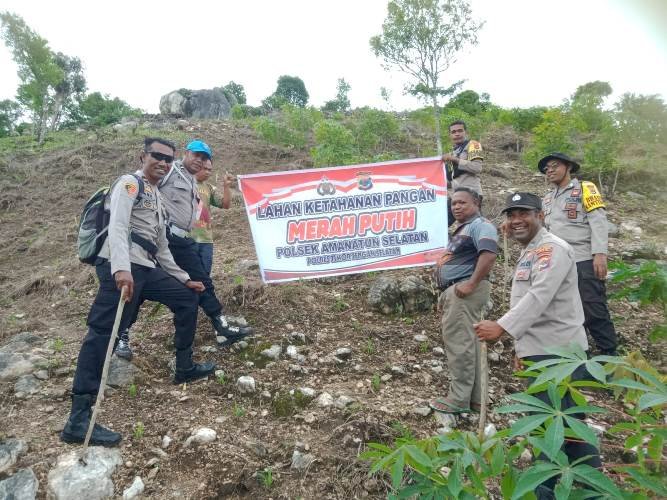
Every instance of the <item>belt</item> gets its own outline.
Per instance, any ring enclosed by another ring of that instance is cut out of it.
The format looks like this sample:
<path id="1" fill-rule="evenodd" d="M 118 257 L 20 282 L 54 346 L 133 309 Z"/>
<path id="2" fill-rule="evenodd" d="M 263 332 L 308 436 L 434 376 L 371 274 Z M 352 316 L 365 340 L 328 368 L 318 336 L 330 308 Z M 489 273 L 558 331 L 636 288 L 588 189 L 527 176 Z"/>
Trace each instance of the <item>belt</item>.
<path id="1" fill-rule="evenodd" d="M 174 224 L 169 224 L 168 229 L 171 234 L 181 238 L 189 238 L 190 236 L 190 232 L 184 230 Z"/>
<path id="2" fill-rule="evenodd" d="M 446 282 L 442 285 L 440 289 L 444 291 L 453 285 L 457 283 L 462 281 L 467 280 L 471 277 L 469 276 L 465 276 L 467 277 L 462 277 L 452 280 Z"/>

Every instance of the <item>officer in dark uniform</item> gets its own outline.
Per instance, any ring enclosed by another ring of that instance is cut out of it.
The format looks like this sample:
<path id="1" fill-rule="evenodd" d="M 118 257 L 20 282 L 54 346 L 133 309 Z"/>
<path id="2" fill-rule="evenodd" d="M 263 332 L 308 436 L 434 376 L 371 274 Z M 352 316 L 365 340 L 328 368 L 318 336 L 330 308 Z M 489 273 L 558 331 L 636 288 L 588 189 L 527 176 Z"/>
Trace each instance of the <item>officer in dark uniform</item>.
<path id="1" fill-rule="evenodd" d="M 143 179 L 143 194 L 137 178 L 133 175 L 122 175 L 113 185 L 104 204 L 110 213 L 108 236 L 101 249 L 96 264 L 96 272 L 100 283 L 98 292 L 88 316 L 88 332 L 80 349 L 72 390 L 72 411 L 60 437 L 64 442 L 83 443 L 89 424 L 92 404 L 98 392 L 106 353 L 122 289 L 126 289 L 125 300 L 128 304 L 124 309 L 119 329 L 125 329 L 135 317 L 141 303 L 147 299 L 167 305 L 174 314 L 176 361 L 174 383 L 181 383 L 206 377 L 216 369 L 213 363 L 194 363 L 192 359 L 192 347 L 197 321 L 198 292 L 204 291 L 204 284 L 194 280 L 174 262 L 168 247 L 163 201 L 156 185 L 166 173 L 174 158 L 175 146 L 168 141 L 157 138 L 146 138 L 141 156 L 142 169 L 136 173 Z M 96 424 L 90 442 L 97 445 L 114 446 L 120 442 L 121 435 Z"/>
<path id="2" fill-rule="evenodd" d="M 606 287 L 608 240 L 608 227 L 605 206 L 600 192 L 593 182 L 581 181 L 570 176 L 580 169 L 580 165 L 570 157 L 562 153 L 553 153 L 541 159 L 538 164 L 539 171 L 546 175 L 553 188 L 543 199 L 545 226 L 550 232 L 568 242 L 574 249 L 578 275 L 578 284 L 585 317 L 584 326 L 593 338 L 600 353 L 607 355 L 617 355 L 617 335 L 607 306 Z"/>
<path id="3" fill-rule="evenodd" d="M 200 295 L 199 304 L 210 319 L 216 334 L 217 343 L 224 346 L 240 340 L 252 332 L 251 328 L 230 325 L 222 311 L 222 306 L 215 293 L 214 285 L 210 276 L 206 271 L 199 255 L 198 245 L 190 233 L 198 217 L 199 197 L 195 175 L 202 167 L 205 160 L 212 158 L 211 148 L 201 140 L 194 140 L 187 145 L 185 155 L 182 161 L 175 161 L 171 169 L 160 182 L 159 186 L 164 198 L 168 219 L 167 237 L 169 241 L 169 247 L 176 263 L 193 277 L 203 283 L 207 289 Z"/>

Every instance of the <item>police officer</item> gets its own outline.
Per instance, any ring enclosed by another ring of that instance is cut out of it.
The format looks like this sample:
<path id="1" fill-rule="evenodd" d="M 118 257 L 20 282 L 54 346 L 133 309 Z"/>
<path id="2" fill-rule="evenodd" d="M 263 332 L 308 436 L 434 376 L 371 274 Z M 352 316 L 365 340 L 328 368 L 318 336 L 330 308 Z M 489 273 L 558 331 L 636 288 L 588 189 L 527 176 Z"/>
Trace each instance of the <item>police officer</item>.
<path id="1" fill-rule="evenodd" d="M 120 329 L 127 328 L 143 300 L 157 301 L 169 307 L 174 314 L 176 359 L 174 383 L 181 383 L 205 377 L 216 369 L 213 363 L 194 363 L 192 359 L 192 347 L 197 321 L 197 292 L 204 291 L 204 284 L 194 280 L 174 262 L 168 247 L 162 197 L 156 185 L 166 173 L 174 158 L 175 146 L 168 141 L 158 138 L 146 138 L 140 158 L 143 166 L 137 173 L 141 181 L 133 175 L 122 175 L 113 185 L 104 205 L 110 212 L 108 235 L 96 262 L 96 273 L 99 279 L 99 289 L 88 316 L 88 332 L 80 349 L 72 390 L 72 411 L 60 437 L 63 441 L 71 443 L 83 442 L 88 428 L 93 401 L 98 391 L 106 353 L 122 289 L 126 289 L 125 300 L 128 304 L 124 309 Z M 96 424 L 91 439 L 91 444 L 111 446 L 120 443 L 121 435 Z"/>
<path id="2" fill-rule="evenodd" d="M 453 121 L 449 126 L 449 135 L 454 147 L 452 152 L 444 154 L 442 158 L 446 166 L 446 173 L 450 189 L 453 194 L 458 187 L 465 187 L 471 189 L 480 195 L 480 201 L 483 195 L 479 174 L 481 173 L 483 160 L 483 153 L 481 144 L 477 141 L 469 140 L 467 134 L 467 128 L 465 122 L 461 120 Z M 448 197 L 448 225 L 451 226 L 455 219 L 451 209 L 451 201 Z"/>
<path id="3" fill-rule="evenodd" d="M 229 325 L 225 316 L 222 312 L 222 306 L 215 293 L 214 285 L 210 276 L 206 271 L 199 256 L 198 245 L 190 233 L 198 216 L 200 200 L 194 175 L 202 168 L 205 161 L 212 158 L 211 148 L 201 140 L 194 140 L 188 144 L 182 161 L 175 161 L 170 171 L 164 176 L 159 186 L 164 198 L 168 217 L 167 237 L 169 242 L 169 247 L 176 263 L 194 278 L 204 283 L 205 289 L 199 298 L 199 304 L 210 319 L 216 334 L 216 339 L 219 345 L 228 345 L 241 339 L 251 333 L 251 328 Z"/>
<path id="4" fill-rule="evenodd" d="M 509 311 L 497 321 L 484 320 L 474 326 L 478 337 L 482 341 L 495 341 L 506 332 L 515 340 L 516 359 L 515 364 L 518 369 L 524 360 L 536 362 L 555 357 L 546 352 L 546 347 L 565 346 L 575 343 L 585 350 L 589 347 L 583 325 L 584 317 L 581 301 L 578 294 L 577 268 L 575 262 L 575 252 L 569 244 L 543 227 L 544 216 L 540 198 L 530 193 L 516 193 L 508 198 L 506 207 L 502 212 L 506 214 L 508 235 L 520 243 L 523 249 L 517 263 L 513 278 Z M 565 440 L 563 450 L 571 461 L 590 456 L 584 462 L 594 467 L 602 467 L 598 450 L 587 442 Z M 541 485 L 536 492 L 538 499 L 553 498 L 553 491 L 557 478 L 552 478 Z M 577 406 L 568 391 L 560 402 L 563 410 Z M 547 392 L 543 391 L 532 395 L 551 405 Z M 573 378 L 582 377 L 582 373 L 574 373 Z M 574 417 L 584 419 L 583 415 L 579 414 Z"/>
<path id="5" fill-rule="evenodd" d="M 580 165 L 567 155 L 560 153 L 553 153 L 541 159 L 538 164 L 539 169 L 547 178 L 554 188 L 543 199 L 545 218 L 545 225 L 548 230 L 566 241 L 574 248 L 578 274 L 578 284 L 585 317 L 584 325 L 593 338 L 600 353 L 607 355 L 617 355 L 617 335 L 608 310 L 605 283 L 607 272 L 608 228 L 605 207 L 600 192 L 592 182 L 580 181 L 570 175 L 580 170 Z"/>

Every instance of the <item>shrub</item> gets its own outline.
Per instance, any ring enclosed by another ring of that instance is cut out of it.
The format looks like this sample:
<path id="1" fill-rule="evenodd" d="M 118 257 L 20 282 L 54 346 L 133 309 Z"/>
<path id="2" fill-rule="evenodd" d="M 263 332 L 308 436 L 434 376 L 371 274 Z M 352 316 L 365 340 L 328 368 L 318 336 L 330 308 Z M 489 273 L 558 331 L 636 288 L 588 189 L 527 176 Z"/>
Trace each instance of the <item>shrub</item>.
<path id="1" fill-rule="evenodd" d="M 525 151 L 524 160 L 533 168 L 537 168 L 537 162 L 545 155 L 555 151 L 561 152 L 567 154 L 572 154 L 575 150 L 575 145 L 571 137 L 572 123 L 569 115 L 564 112 L 560 109 L 550 109 L 544 113 L 540 122 L 534 129 L 534 134 L 531 146 Z"/>
<path id="2" fill-rule="evenodd" d="M 261 116 L 263 113 L 263 109 L 260 107 L 255 107 L 245 104 L 235 104 L 231 109 L 231 115 L 232 119 L 239 120 L 246 119 L 252 117 Z"/>
<path id="3" fill-rule="evenodd" d="M 378 153 L 384 152 L 388 149 L 389 145 L 398 139 L 400 130 L 399 124 L 394 114 L 371 108 L 363 108 L 355 112 L 354 132 L 356 145 L 361 154 L 365 156 L 372 156 Z"/>
<path id="4" fill-rule="evenodd" d="M 310 152 L 316 166 L 333 166 L 355 164 L 358 160 L 359 156 L 355 146 L 355 141 L 352 132 L 340 123 L 332 120 L 325 120 L 315 125 L 315 146 Z"/>
<path id="5" fill-rule="evenodd" d="M 253 127 L 260 137 L 270 143 L 289 147 L 304 148 L 306 141 L 305 135 L 301 132 L 293 130 L 273 118 L 265 117 L 260 117 L 254 121 Z"/>

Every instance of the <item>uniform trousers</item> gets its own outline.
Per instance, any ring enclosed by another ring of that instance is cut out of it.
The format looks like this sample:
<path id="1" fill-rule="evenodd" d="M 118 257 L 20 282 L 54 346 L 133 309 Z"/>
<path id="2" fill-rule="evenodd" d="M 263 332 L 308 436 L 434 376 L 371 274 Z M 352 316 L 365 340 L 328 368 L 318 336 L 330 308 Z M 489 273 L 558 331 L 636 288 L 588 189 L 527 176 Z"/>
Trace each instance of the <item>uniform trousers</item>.
<path id="1" fill-rule="evenodd" d="M 578 440 L 577 441 L 566 439 L 562 449 L 568 458 L 570 463 L 586 456 L 591 456 L 583 463 L 599 469 L 602 465 L 598 449 L 589 443 Z M 554 499 L 553 490 L 558 480 L 558 475 L 542 483 L 535 492 L 538 500 L 549 500 Z M 577 406 L 568 390 L 561 400 L 561 411 Z M 537 362 L 557 357 L 552 355 L 536 355 L 523 357 L 522 360 L 527 361 Z M 546 390 L 531 394 L 550 406 L 553 405 Z M 572 380 L 580 380 L 586 378 L 586 372 L 584 367 L 579 367 L 572 375 Z M 571 414 L 571 416 L 580 420 L 584 420 L 585 415 L 581 413 Z M 537 458 L 544 461 L 550 461 L 546 455 L 542 454 Z"/>
<path id="2" fill-rule="evenodd" d="M 168 232 L 169 248 L 176 263 L 180 268 L 187 272 L 193 281 L 199 281 L 203 283 L 205 287 L 205 291 L 199 294 L 199 304 L 207 315 L 212 318 L 222 314 L 222 306 L 215 293 L 215 288 L 209 273 L 205 269 L 199 254 L 198 245 L 192 238 L 183 238 L 175 235 Z"/>
<path id="3" fill-rule="evenodd" d="M 450 383 L 447 401 L 461 408 L 469 408 L 471 403 L 477 405 L 481 404 L 481 373 L 480 342 L 476 335 L 472 324 L 480 321 L 480 315 L 490 296 L 490 284 L 488 280 L 483 280 L 477 286 L 474 292 L 465 298 L 456 297 L 454 284 L 446 289 L 440 296 L 440 304 L 442 312 L 441 323 L 442 333 L 450 376 Z"/>
<path id="4" fill-rule="evenodd" d="M 175 337 L 174 342 L 178 369 L 189 369 L 192 365 L 192 347 L 197 321 L 197 294 L 160 268 L 151 268 L 131 263 L 131 272 L 134 282 L 134 290 L 132 302 L 125 304 L 119 330 L 127 329 L 135 318 L 139 307 L 144 300 L 159 302 L 167 306 L 174 314 Z M 83 341 L 79 355 L 72 390 L 73 394 L 97 394 L 107 349 L 112 331 L 120 296 L 108 261 L 101 259 L 102 263 L 96 266 L 96 271 L 99 281 L 99 290 L 89 313 L 87 322 L 88 332 Z"/>
<path id="5" fill-rule="evenodd" d="M 213 259 L 213 243 L 198 243 L 198 253 L 204 269 L 209 276 L 211 275 Z"/>
<path id="6" fill-rule="evenodd" d="M 585 317 L 584 326 L 594 340 L 599 351 L 603 354 L 615 354 L 617 347 L 617 335 L 607 305 L 606 286 L 605 282 L 597 278 L 594 273 L 593 260 L 577 262 L 578 285 Z"/>

